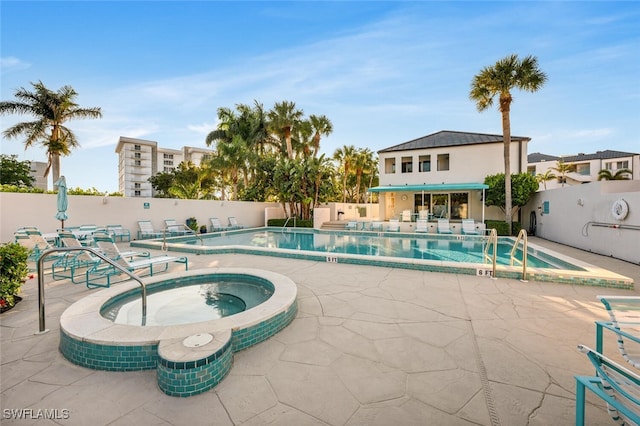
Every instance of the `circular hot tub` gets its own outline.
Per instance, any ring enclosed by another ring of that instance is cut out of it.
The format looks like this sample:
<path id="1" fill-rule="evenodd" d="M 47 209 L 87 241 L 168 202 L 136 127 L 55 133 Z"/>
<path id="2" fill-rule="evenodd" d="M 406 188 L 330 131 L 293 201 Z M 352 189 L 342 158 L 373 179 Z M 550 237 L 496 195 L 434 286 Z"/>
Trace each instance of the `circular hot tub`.
<path id="1" fill-rule="evenodd" d="M 157 369 L 159 386 L 167 394 L 177 396 L 190 396 L 210 389 L 222 380 L 231 368 L 233 353 L 265 340 L 280 331 L 293 320 L 297 311 L 295 283 L 285 276 L 268 271 L 242 268 L 210 268 L 159 275 L 145 280 L 148 294 L 146 318 L 142 318 L 140 285 L 132 281 L 91 294 L 70 306 L 60 317 L 61 333 L 60 350 L 67 359 L 76 364 L 94 369 L 114 371 L 129 371 Z"/>

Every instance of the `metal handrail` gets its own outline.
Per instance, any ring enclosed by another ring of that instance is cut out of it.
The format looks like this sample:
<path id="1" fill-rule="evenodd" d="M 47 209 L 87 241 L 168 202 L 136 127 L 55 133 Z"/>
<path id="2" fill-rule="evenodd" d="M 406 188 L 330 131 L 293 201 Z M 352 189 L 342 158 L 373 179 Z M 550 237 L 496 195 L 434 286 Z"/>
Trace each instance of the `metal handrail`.
<path id="1" fill-rule="evenodd" d="M 192 235 L 199 239 L 201 245 L 204 245 L 204 241 L 203 241 L 202 237 L 186 225 L 184 224 L 174 224 L 176 225 L 171 225 L 171 228 L 176 227 L 182 227 L 189 232 L 188 233 L 184 235 Z M 168 249 L 166 238 L 167 236 L 167 232 L 171 232 L 168 227 L 167 227 L 163 229 L 163 238 L 162 251 L 166 252 Z"/>
<path id="2" fill-rule="evenodd" d="M 517 237 L 513 247 L 511 251 L 510 258 L 510 263 L 512 267 L 516 263 L 520 263 L 522 266 L 522 281 L 526 281 L 527 257 L 528 246 L 527 237 L 527 233 L 525 229 L 521 229 Z M 522 249 L 523 257 L 522 261 L 516 258 L 515 256 L 518 246 L 522 240 L 523 247 Z"/>
<path id="3" fill-rule="evenodd" d="M 282 232 L 284 232 L 288 223 L 290 219 L 293 219 L 294 223 L 294 229 L 296 226 L 296 216 L 289 216 L 286 220 L 282 228 Z"/>
<path id="4" fill-rule="evenodd" d="M 497 230 L 494 228 L 490 230 L 488 238 L 487 243 L 484 250 L 484 261 L 490 260 L 492 263 L 492 278 L 496 278 L 497 251 Z M 491 244 L 493 242 L 493 253 L 491 257 L 488 254 L 488 250 Z"/>
<path id="5" fill-rule="evenodd" d="M 38 285 L 39 299 L 39 333 L 44 333 L 48 331 L 45 326 L 45 301 L 43 268 L 44 260 L 49 254 L 57 252 L 78 251 L 88 251 L 106 262 L 140 284 L 142 292 L 142 325 L 145 325 L 147 309 L 147 295 L 146 284 L 140 278 L 124 267 L 94 248 L 88 247 L 54 247 L 43 251 L 37 262 Z"/>

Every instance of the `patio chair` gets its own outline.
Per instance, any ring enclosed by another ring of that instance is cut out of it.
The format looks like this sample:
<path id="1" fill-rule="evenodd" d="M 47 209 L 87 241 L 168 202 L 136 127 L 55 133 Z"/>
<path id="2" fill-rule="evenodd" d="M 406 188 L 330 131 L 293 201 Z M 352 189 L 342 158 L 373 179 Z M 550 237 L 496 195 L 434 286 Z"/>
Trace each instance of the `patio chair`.
<path id="1" fill-rule="evenodd" d="M 209 219 L 210 221 L 210 232 L 215 232 L 222 231 L 226 229 L 221 223 L 218 217 L 213 217 Z"/>
<path id="2" fill-rule="evenodd" d="M 415 232 L 420 233 L 427 233 L 428 231 L 428 221 L 425 219 L 419 219 L 416 221 L 416 225 Z"/>
<path id="3" fill-rule="evenodd" d="M 429 210 L 427 209 L 423 209 L 418 212 L 418 218 L 421 219 L 429 219 Z"/>
<path id="4" fill-rule="evenodd" d="M 56 247 L 49 243 L 42 234 L 38 230 L 26 229 L 27 230 L 17 231 L 14 234 L 15 241 L 27 248 L 31 250 L 28 259 L 37 263 L 43 251 L 54 248 Z M 50 254 L 46 260 L 55 260 L 61 256 L 57 254 Z"/>
<path id="5" fill-rule="evenodd" d="M 163 236 L 162 231 L 158 231 L 153 228 L 151 221 L 147 220 L 138 221 L 139 230 L 138 233 L 138 239 L 142 239 L 159 238 Z"/>
<path id="6" fill-rule="evenodd" d="M 125 228 L 121 225 L 114 224 L 112 225 L 107 225 L 106 230 L 112 237 L 115 241 L 126 242 L 130 242 L 131 238 L 131 234 L 129 230 Z"/>
<path id="7" fill-rule="evenodd" d="M 583 345 L 579 345 L 578 350 L 586 354 L 596 370 L 595 376 L 575 376 L 576 382 L 576 426 L 583 426 L 585 421 L 585 389 L 589 389 L 597 396 L 606 402 L 608 412 L 614 422 L 620 425 L 640 425 L 640 376 L 636 373 L 625 368 L 598 352 Z"/>
<path id="8" fill-rule="evenodd" d="M 450 228 L 449 221 L 448 219 L 438 219 L 437 224 L 437 233 L 440 234 L 451 234 L 453 233 Z"/>
<path id="9" fill-rule="evenodd" d="M 373 231 L 383 231 L 383 223 L 378 221 L 375 221 L 370 224 L 370 230 Z"/>
<path id="10" fill-rule="evenodd" d="M 193 231 L 185 225 L 179 224 L 173 219 L 165 219 L 165 230 L 168 236 L 181 236 L 195 233 Z"/>
<path id="11" fill-rule="evenodd" d="M 596 326 L 597 334 L 596 351 L 603 352 L 602 330 L 607 329 L 614 332 L 617 338 L 617 345 L 620 353 L 625 360 L 637 369 L 640 369 L 640 297 L 636 296 L 596 296 L 603 303 L 611 321 L 597 321 Z"/>
<path id="12" fill-rule="evenodd" d="M 154 273 L 167 271 L 170 262 L 181 263 L 185 264 L 185 270 L 188 270 L 188 258 L 165 255 L 152 256 L 140 259 L 130 260 L 120 251 L 114 241 L 107 235 L 96 235 L 95 240 L 101 252 L 124 268 L 131 272 L 136 272 L 140 271 L 142 275 L 148 275 L 153 276 Z M 119 275 L 122 272 L 106 262 L 102 262 L 86 270 L 86 284 L 88 288 L 99 287 L 109 287 L 111 283 L 111 277 Z M 154 270 L 155 265 L 164 267 L 160 270 Z"/>
<path id="13" fill-rule="evenodd" d="M 239 224 L 236 218 L 234 217 L 228 217 L 229 227 L 231 229 L 240 229 L 244 228 L 244 226 Z"/>
<path id="14" fill-rule="evenodd" d="M 357 230 L 358 223 L 355 221 L 349 221 L 345 226 L 345 230 Z"/>
<path id="15" fill-rule="evenodd" d="M 475 225 L 475 221 L 472 219 L 463 219 L 462 222 L 462 234 L 471 235 L 479 235 L 479 233 L 476 228 Z"/>
<path id="16" fill-rule="evenodd" d="M 390 219 L 389 224 L 387 228 L 387 231 L 392 232 L 399 232 L 400 230 L 400 224 L 398 219 Z"/>
<path id="17" fill-rule="evenodd" d="M 411 210 L 403 210 L 402 213 L 401 218 L 403 222 L 410 222 L 411 220 Z"/>

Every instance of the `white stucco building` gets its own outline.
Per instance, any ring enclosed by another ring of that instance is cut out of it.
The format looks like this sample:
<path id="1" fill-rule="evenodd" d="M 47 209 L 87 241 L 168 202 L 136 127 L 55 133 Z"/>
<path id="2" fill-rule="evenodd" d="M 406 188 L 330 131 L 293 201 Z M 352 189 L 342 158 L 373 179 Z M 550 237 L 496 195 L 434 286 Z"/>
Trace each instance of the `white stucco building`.
<path id="1" fill-rule="evenodd" d="M 184 147 L 180 150 L 158 147 L 158 142 L 126 137 L 120 137 L 115 152 L 119 155 L 118 170 L 119 191 L 126 197 L 152 197 L 154 193 L 149 178 L 161 172 L 172 172 L 182 161 L 190 161 L 199 166 L 203 158 L 214 153 L 208 149 L 192 147 Z"/>
<path id="2" fill-rule="evenodd" d="M 428 210 L 430 217 L 444 217 L 455 220 L 470 218 L 480 222 L 487 218 L 503 219 L 498 208 L 494 212 L 484 211 L 483 192 L 487 187 L 484 183 L 485 176 L 504 172 L 504 144 L 502 135 L 446 131 L 441 131 L 378 151 L 380 186 L 369 189 L 380 194 L 380 218 L 387 220 L 394 217 L 400 217 L 409 210 L 414 218 L 423 210 Z M 526 171 L 528 137 L 512 136 L 510 148 L 511 173 L 520 173 Z"/>

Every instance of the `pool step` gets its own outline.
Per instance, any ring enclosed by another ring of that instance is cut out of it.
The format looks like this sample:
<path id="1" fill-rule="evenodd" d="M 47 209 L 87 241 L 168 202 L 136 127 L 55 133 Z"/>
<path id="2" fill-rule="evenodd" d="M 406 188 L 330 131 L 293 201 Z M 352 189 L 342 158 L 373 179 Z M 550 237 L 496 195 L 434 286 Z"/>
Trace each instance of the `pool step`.
<path id="1" fill-rule="evenodd" d="M 349 221 L 329 221 L 327 222 L 323 222 L 321 229 L 328 230 L 344 230 L 348 222 Z"/>

